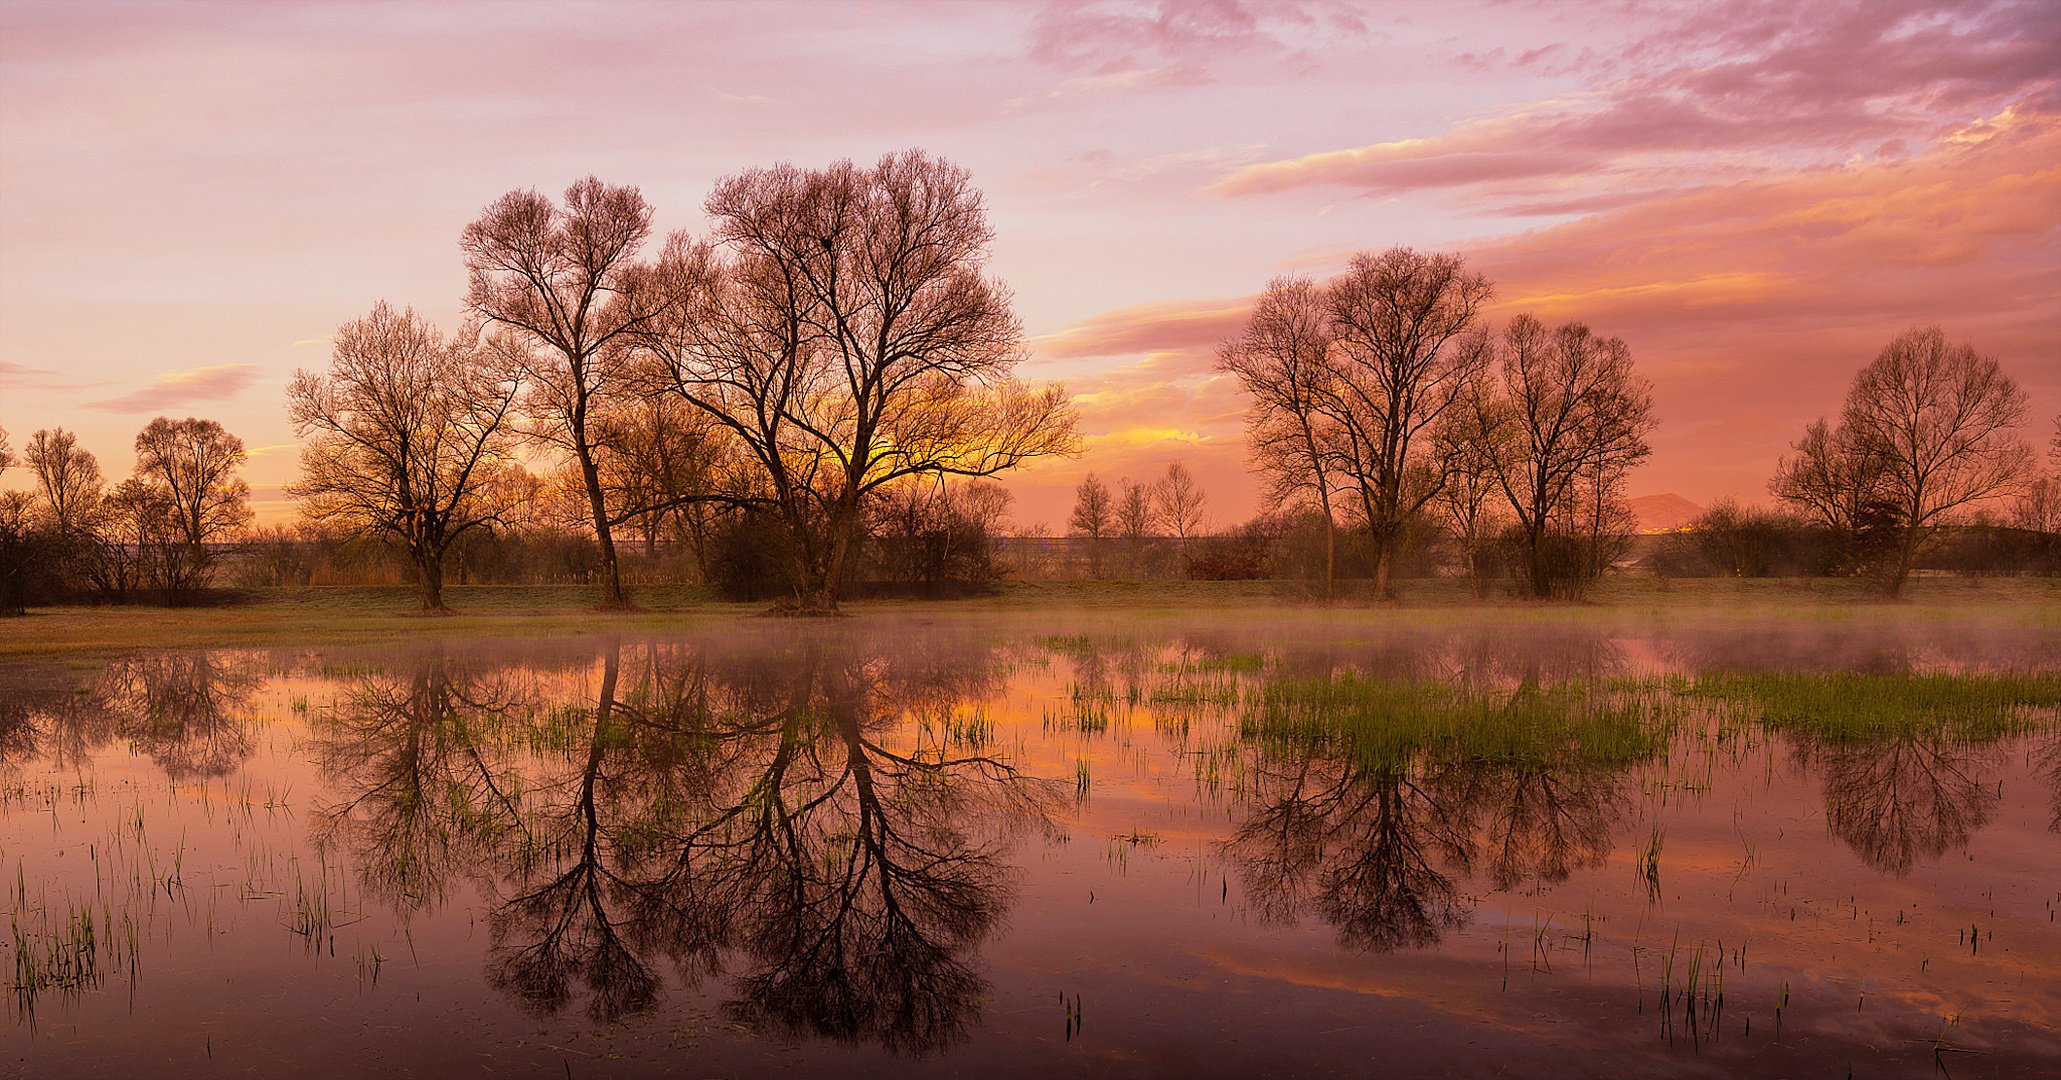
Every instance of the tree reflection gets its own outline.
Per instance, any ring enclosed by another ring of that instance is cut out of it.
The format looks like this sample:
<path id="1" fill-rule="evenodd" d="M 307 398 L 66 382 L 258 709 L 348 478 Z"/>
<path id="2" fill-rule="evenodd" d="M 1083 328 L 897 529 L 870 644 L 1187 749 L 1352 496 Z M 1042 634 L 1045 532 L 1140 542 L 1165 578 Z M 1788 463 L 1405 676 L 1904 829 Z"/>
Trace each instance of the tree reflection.
<path id="1" fill-rule="evenodd" d="M 403 913 L 445 900 L 453 870 L 493 865 L 496 851 L 525 826 L 515 792 L 502 787 L 517 765 L 507 733 L 535 707 L 534 691 L 527 680 L 438 648 L 426 652 L 394 672 L 377 672 L 356 678 L 318 726 L 317 755 L 342 795 L 317 818 L 319 840 L 347 836 L 357 854 L 361 878 L 368 891 Z"/>
<path id="2" fill-rule="evenodd" d="M 1471 844 L 1453 807 L 1440 801 L 1437 780 L 1423 781 L 1399 767 L 1370 767 L 1353 758 L 1324 755 L 1312 746 L 1308 753 L 1261 762 L 1250 813 L 1224 848 L 1242 871 L 1247 892 L 1266 918 L 1285 921 L 1311 911 L 1336 928 L 1347 947 L 1380 951 L 1436 944 L 1444 931 L 1464 925 L 1472 910 L 1434 859 L 1440 854 L 1464 867 Z"/>
<path id="3" fill-rule="evenodd" d="M 1376 951 L 1430 946 L 1470 917 L 1472 904 L 1455 880 L 1480 871 L 1495 890 L 1561 882 L 1576 868 L 1599 865 L 1609 856 L 1612 834 L 1632 808 L 1627 788 L 1631 761 L 1592 753 L 1575 737 L 1488 754 L 1432 738 L 1384 743 L 1372 754 L 1341 733 L 1314 738 L 1264 740 L 1250 750 L 1248 814 L 1224 848 L 1263 916 L 1281 921 L 1309 912 L 1335 927 L 1347 947 Z"/>
<path id="4" fill-rule="evenodd" d="M 1939 859 L 1949 848 L 1959 849 L 1987 822 L 2001 794 L 1985 774 L 2002 760 L 1998 745 L 1967 744 L 1938 733 L 1911 733 L 1849 743 L 1799 740 L 1797 755 L 1821 777 L 1825 790 L 1828 828 L 1870 866 L 1901 877 L 1920 863 Z"/>
<path id="5" fill-rule="evenodd" d="M 251 751 L 253 721 L 248 706 L 262 678 L 253 660 L 220 651 L 160 654 L 116 661 L 107 668 L 99 694 L 103 708 L 113 719 L 115 731 L 137 751 L 151 757 L 172 780 L 222 776 L 238 768 Z"/>
<path id="6" fill-rule="evenodd" d="M 1018 829 L 1047 821 L 1055 791 L 984 750 L 977 726 L 955 722 L 966 703 L 993 694 L 1000 681 L 994 653 L 896 641 L 893 653 L 833 638 L 810 636 L 769 647 L 610 644 L 586 679 L 589 705 L 575 709 L 545 692 L 536 704 L 541 720 L 480 737 L 476 696 L 449 688 L 453 665 L 440 658 L 423 661 L 435 671 L 368 680 L 339 705 L 338 742 L 391 767 L 374 769 L 333 823 L 379 866 L 404 866 L 420 882 L 468 864 L 504 898 L 492 917 L 488 979 L 532 1009 L 557 1012 L 583 996 L 588 1014 L 603 1021 L 651 1007 L 663 990 L 662 963 L 689 984 L 710 973 L 728 977 L 738 1018 L 815 1035 L 921 1053 L 954 1042 L 977 1016 L 986 987 L 971 954 L 999 923 L 1011 893 L 1007 854 Z"/>

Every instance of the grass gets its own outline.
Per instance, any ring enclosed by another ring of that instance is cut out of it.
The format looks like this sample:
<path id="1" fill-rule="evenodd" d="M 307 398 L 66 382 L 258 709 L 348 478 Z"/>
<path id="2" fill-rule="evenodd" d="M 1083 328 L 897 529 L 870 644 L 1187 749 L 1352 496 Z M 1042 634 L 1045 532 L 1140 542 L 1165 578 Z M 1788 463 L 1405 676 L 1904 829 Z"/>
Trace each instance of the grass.
<path id="1" fill-rule="evenodd" d="M 1866 674 L 1850 672 L 1728 674 L 1701 676 L 1682 688 L 1689 697 L 1707 699 L 1744 712 L 1746 718 L 1776 730 L 1805 734 L 1830 742 L 1855 742 L 1885 736 L 1938 733 L 1963 740 L 1984 741 L 2053 726 L 2061 714 L 2061 674 L 2016 672 L 1973 674 Z"/>
<path id="2" fill-rule="evenodd" d="M 1639 618 L 1780 618 L 1829 621 L 1889 617 L 1930 622 L 2005 621 L 2021 625 L 2061 627 L 2061 579 L 1926 579 L 1914 582 L 1907 599 L 1891 604 L 1859 581 L 1810 579 L 1705 579 L 1664 582 L 1643 576 L 1606 580 L 1584 603 L 1540 602 L 1503 598 L 1475 600 L 1461 581 L 1404 581 L 1401 600 L 1377 604 L 1353 592 L 1331 606 L 1312 603 L 1306 586 L 1292 582 L 1095 581 L 1011 582 L 994 595 L 962 600 L 861 600 L 846 605 L 852 615 L 1041 612 L 1062 609 L 1143 613 L 1224 609 L 1344 626 L 1378 619 L 1385 624 L 1439 626 L 1461 621 L 1557 623 Z M 646 585 L 633 588 L 637 611 L 599 612 L 595 586 L 549 586 L 450 586 L 445 593 L 452 617 L 420 617 L 410 586 L 381 586 L 251 590 L 249 604 L 215 608 L 73 607 L 34 610 L 27 618 L 0 620 L 0 658 L 113 656 L 152 648 L 356 644 L 441 636 L 568 636 L 662 629 L 690 622 L 758 616 L 764 604 L 723 602 L 702 586 Z"/>
<path id="3" fill-rule="evenodd" d="M 1648 691 L 1598 688 L 1583 682 L 1521 686 L 1513 691 L 1471 690 L 1440 682 L 1344 675 L 1332 678 L 1282 678 L 1266 682 L 1248 705 L 1240 724 L 1243 734 L 1298 744 L 1337 741 L 1371 767 L 1400 767 L 1427 751 L 1440 760 L 1507 764 L 1564 761 L 1569 754 L 1589 763 L 1629 763 L 1651 758 L 1665 745 L 1668 696 Z"/>

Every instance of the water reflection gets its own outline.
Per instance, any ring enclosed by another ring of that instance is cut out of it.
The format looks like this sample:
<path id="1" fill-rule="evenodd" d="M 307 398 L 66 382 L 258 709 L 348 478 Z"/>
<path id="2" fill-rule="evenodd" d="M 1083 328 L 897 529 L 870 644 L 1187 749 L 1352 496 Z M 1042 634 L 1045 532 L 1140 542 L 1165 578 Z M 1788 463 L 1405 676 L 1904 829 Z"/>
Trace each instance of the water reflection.
<path id="1" fill-rule="evenodd" d="M 1998 745 L 1966 743 L 1932 732 L 1916 732 L 1852 742 L 1799 739 L 1793 753 L 1823 784 L 1829 830 L 1870 866 L 1896 876 L 1907 876 L 1915 866 L 1940 859 L 1947 851 L 1964 849 L 1971 835 L 1987 823 L 2001 796 L 1991 773 L 2003 758 Z"/>
<path id="2" fill-rule="evenodd" d="M 256 721 L 251 701 L 267 674 L 259 660 L 249 654 L 216 651 L 160 654 L 115 660 L 82 681 L 78 674 L 48 665 L 9 673 L 0 689 L 0 765 L 22 766 L 43 755 L 60 768 L 75 769 L 87 764 L 97 751 L 117 740 L 150 759 L 173 781 L 217 778 L 233 772 L 251 755 Z"/>
<path id="3" fill-rule="evenodd" d="M 1010 846 L 1021 829 L 1048 824 L 1056 789 L 1026 776 L 990 748 L 970 705 L 995 693 L 1002 667 L 994 649 L 890 650 L 815 638 L 790 645 L 608 645 L 588 680 L 587 704 L 574 708 L 545 681 L 477 670 L 438 652 L 358 680 L 321 728 L 329 766 L 356 788 L 327 815 L 328 828 L 369 868 L 367 884 L 404 903 L 429 902 L 455 873 L 483 878 L 500 899 L 490 921 L 489 982 L 537 1011 L 557 1012 L 583 996 L 588 1014 L 604 1021 L 652 1007 L 662 992 L 661 962 L 686 986 L 714 973 L 727 978 L 737 1019 L 817 1036 L 922 1053 L 954 1042 L 978 1016 L 986 987 L 973 953 L 999 923 L 1011 896 Z"/>
<path id="4" fill-rule="evenodd" d="M 1981 1039 L 2048 1016 L 2001 999 L 1990 986 L 2029 986 L 2051 973 L 2024 960 L 2050 915 L 2013 861 L 2061 830 L 2061 686 L 2048 676 L 2052 634 L 2001 643 L 1882 634 L 1828 644 L 1847 682 L 1807 673 L 1797 634 L 1509 625 L 1396 630 L 1369 621 L 1299 633 L 1219 619 L 1197 629 L 773 624 L 631 640 L 450 644 L 396 650 L 157 654 L 79 673 L 54 666 L 0 672 L 0 819 L 21 880 L 53 884 L 17 891 L 30 967 L 77 947 L 73 898 L 109 904 L 100 923 L 165 984 L 241 963 L 269 979 L 334 977 L 358 949 L 358 994 L 328 999 L 405 1024 L 433 999 L 393 989 L 458 964 L 463 979 L 434 986 L 467 1012 L 563 1040 L 606 1024 L 606 1039 L 668 1025 L 614 1022 L 706 1002 L 736 1023 L 703 1029 L 704 1045 L 746 1045 L 740 1031 L 944 1058 L 980 1027 L 980 1045 L 1057 1065 L 1060 1033 L 1077 1037 L 1084 988 L 1096 1009 L 1092 1038 L 1127 1048 L 1141 1009 L 1223 1009 L 1167 975 L 1212 964 L 1204 981 L 1287 1002 L 1253 1037 L 1299 1022 L 1323 988 L 1389 982 L 1397 1001 L 1518 1002 L 1495 925 L 1537 918 L 1533 983 L 1523 1006 L 1482 1006 L 1500 1030 L 1524 1036 L 1605 1016 L 1645 1025 L 1660 942 L 1701 959 L 1720 936 L 1732 980 L 1727 1017 L 1752 1012 L 1751 1038 L 1704 1046 L 1714 1067 L 1853 1049 L 1842 1024 L 1874 1024 L 1861 1038 L 1910 1045 L 1916 1020 L 1938 1028 L 1933 1001 L 1983 1015 Z M 1984 653 L 2020 675 L 2017 685 L 1930 723 L 1941 688 L 1911 674 L 1983 670 Z M 305 904 L 335 915 L 326 947 L 277 950 Z M 1670 884 L 1662 903 L 1627 869 L 1663 836 Z M 377 986 L 377 947 L 436 942 Z M 1551 981 L 1552 951 L 1578 938 L 1583 978 Z M 1953 934 L 1923 936 L 1979 920 L 1984 940 L 1949 962 Z M 1959 891 L 1963 851 L 1983 870 L 1980 912 Z M 1768 1043 L 1769 1002 L 1788 1001 L 1791 1041 Z M 1450 1017 L 1434 1021 L 1443 1047 L 1481 1033 Z M 1349 1006 L 1421 1023 L 1380 993 Z M 1595 1035 L 1629 1059 L 1670 1049 Z M 1037 1015 L 1015 1002 L 1051 1001 L 1056 982 L 1065 1014 Z M 1821 703 L 1856 691 L 1843 717 L 1823 723 Z"/>

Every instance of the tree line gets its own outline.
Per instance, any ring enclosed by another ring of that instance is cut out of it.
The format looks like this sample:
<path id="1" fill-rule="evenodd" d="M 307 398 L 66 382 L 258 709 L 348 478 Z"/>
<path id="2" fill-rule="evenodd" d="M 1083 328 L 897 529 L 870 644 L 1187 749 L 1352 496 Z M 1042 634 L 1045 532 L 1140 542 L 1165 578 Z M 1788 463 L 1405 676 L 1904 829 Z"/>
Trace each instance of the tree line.
<path id="1" fill-rule="evenodd" d="M 1076 418 L 1062 387 L 1031 388 L 1012 374 L 1026 347 L 1008 288 L 985 272 L 993 228 L 964 168 L 914 150 L 872 164 L 749 169 L 719 181 L 704 203 L 709 233 L 653 237 L 652 208 L 637 189 L 584 178 L 555 200 L 528 189 L 503 194 L 460 232 L 466 320 L 451 331 L 383 300 L 336 330 L 329 367 L 295 373 L 286 410 L 302 443 L 298 531 L 251 531 L 243 444 L 213 420 L 157 418 L 137 437 L 135 475 L 111 489 L 72 432 L 40 429 L 17 456 L 0 431 L 0 469 L 24 463 L 37 487 L 0 500 L 0 611 L 63 596 L 188 598 L 206 582 L 228 537 L 304 565 L 313 549 L 398 552 L 428 611 L 441 611 L 447 571 L 486 577 L 496 558 L 598 583 L 605 606 L 628 605 L 621 543 L 692 551 L 691 575 L 804 612 L 830 612 L 857 578 L 928 581 L 992 578 L 1010 498 L 990 476 L 1079 447 Z M 1203 487 L 1179 461 L 1150 482 L 1082 480 L 1067 524 L 1095 575 L 1309 576 L 1332 596 L 1341 577 L 1364 576 L 1384 598 L 1398 579 L 1442 562 L 1484 594 L 1503 576 L 1530 596 L 1577 596 L 1632 551 L 1626 479 L 1650 454 L 1652 391 L 1623 339 L 1521 313 L 1492 326 L 1493 284 L 1457 256 L 1400 248 L 1357 254 L 1337 277 L 1273 279 L 1216 362 L 1246 393 L 1250 463 L 1266 481 L 1266 508 L 1254 521 L 1209 535 Z M 2013 526 L 2037 539 L 2060 533 L 2061 481 L 2042 475 L 2022 438 L 2027 396 L 1994 360 L 1930 327 L 1901 334 L 1858 374 L 1840 415 L 1809 426 L 1769 483 L 1779 511 L 1719 506 L 1653 557 L 1663 572 L 1744 573 L 1775 565 L 1806 573 L 1872 573 L 1893 594 L 1977 512 L 2010 498 Z"/>
<path id="2" fill-rule="evenodd" d="M 1482 592 L 1499 567 L 1508 567 L 1531 596 L 1577 595 L 1628 553 L 1635 522 L 1625 503 L 1625 478 L 1651 453 L 1647 438 L 1655 426 L 1649 381 L 1635 371 L 1628 345 L 1576 321 L 1552 327 L 1525 313 L 1494 329 L 1482 315 L 1494 286 L 1456 256 L 1399 249 L 1358 255 L 1331 281 L 1278 277 L 1263 290 L 1243 332 L 1221 348 L 1218 368 L 1236 377 L 1249 396 L 1248 429 L 1252 463 L 1269 481 L 1269 503 L 1319 521 L 1325 537 L 1324 591 L 1332 592 L 1341 531 L 1363 542 L 1378 595 L 1389 595 L 1392 570 L 1414 536 L 1442 532 L 1458 568 Z M 1900 595 L 1914 568 L 1979 507 L 2014 496 L 2013 521 L 2047 557 L 2016 561 L 2053 572 L 2059 479 L 2039 474 L 2031 446 L 2016 433 L 2026 420 L 2027 395 L 1997 362 L 1932 326 L 1901 333 L 1857 374 L 1837 425 L 1820 420 L 1782 458 L 1768 489 L 1788 513 L 1759 514 L 1756 529 L 1810 537 L 1825 553 L 1812 572 L 1873 574 L 1892 596 Z M 1743 510 L 1728 503 L 1689 527 L 1689 535 L 1728 532 L 1736 544 Z M 2061 417 L 2057 417 L 2051 463 L 2061 469 Z M 1699 544 L 1670 546 L 1676 567 Z"/>

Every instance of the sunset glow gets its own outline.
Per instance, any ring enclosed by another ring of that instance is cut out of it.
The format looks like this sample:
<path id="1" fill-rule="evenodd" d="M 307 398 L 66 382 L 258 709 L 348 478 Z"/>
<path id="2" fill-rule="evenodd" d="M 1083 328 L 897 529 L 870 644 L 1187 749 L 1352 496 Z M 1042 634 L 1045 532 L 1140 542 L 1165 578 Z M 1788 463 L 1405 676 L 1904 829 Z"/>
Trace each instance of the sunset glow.
<path id="1" fill-rule="evenodd" d="M 280 490 L 297 468 L 283 390 L 295 369 L 326 364 L 330 333 L 383 298 L 456 330 L 466 286 L 457 233 L 503 191 L 531 186 L 552 195 L 585 174 L 642 188 L 662 230 L 705 231 L 700 204 L 719 177 L 784 160 L 809 167 L 917 146 L 970 169 L 996 229 L 991 270 L 1011 286 L 1028 341 L 1027 379 L 1065 381 L 1081 414 L 1085 452 L 1009 476 L 1018 524 L 1060 529 L 1080 475 L 1149 477 L 1182 460 L 1202 479 L 1220 524 L 1256 511 L 1236 383 L 1212 370 L 1216 347 L 1241 327 L 1250 298 L 1275 274 L 1334 274 L 1353 252 L 1401 244 L 1461 254 L 1496 283 L 1496 320 L 1525 311 L 1624 337 L 1653 386 L 1659 427 L 1630 493 L 1761 500 L 1775 460 L 1810 420 L 1836 411 L 1852 372 L 1902 329 L 1931 323 L 1997 359 L 2028 390 L 2037 439 L 2061 403 L 2061 5 L 2030 3 L 1341 4 L 177 4 L 0 4 L 0 422 L 18 438 L 47 425 L 73 427 L 111 475 L 127 474 L 134 432 L 156 414 L 217 418 L 254 451 L 248 469 L 262 520 L 291 516 Z"/>

